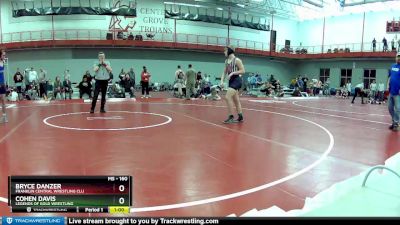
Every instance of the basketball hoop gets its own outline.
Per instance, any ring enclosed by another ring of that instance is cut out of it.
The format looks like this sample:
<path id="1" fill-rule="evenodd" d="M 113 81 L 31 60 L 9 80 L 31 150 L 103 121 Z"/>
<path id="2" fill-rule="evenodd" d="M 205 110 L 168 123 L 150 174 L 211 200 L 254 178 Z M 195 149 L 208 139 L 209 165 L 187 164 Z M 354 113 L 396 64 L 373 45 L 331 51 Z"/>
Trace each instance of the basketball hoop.
<path id="1" fill-rule="evenodd" d="M 8 58 L 4 58 L 4 62 L 3 60 L 4 65 L 8 65 Z"/>

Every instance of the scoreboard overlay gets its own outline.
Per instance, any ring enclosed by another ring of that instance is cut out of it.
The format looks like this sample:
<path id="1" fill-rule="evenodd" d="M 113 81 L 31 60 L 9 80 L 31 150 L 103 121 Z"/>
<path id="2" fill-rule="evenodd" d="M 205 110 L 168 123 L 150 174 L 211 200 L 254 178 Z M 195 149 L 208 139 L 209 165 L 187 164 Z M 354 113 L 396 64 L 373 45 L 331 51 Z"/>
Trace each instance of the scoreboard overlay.
<path id="1" fill-rule="evenodd" d="M 8 204 L 11 208 L 11 212 L 75 212 L 97 213 L 120 212 L 126 213 L 132 205 L 132 176 L 9 176 L 8 183 Z"/>

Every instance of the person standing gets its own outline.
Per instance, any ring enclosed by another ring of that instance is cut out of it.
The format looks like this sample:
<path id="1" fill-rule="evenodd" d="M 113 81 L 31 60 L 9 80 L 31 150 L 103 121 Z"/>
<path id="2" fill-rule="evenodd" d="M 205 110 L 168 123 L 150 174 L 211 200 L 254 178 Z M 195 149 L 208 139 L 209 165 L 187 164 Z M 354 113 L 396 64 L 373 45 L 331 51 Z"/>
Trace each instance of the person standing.
<path id="1" fill-rule="evenodd" d="M 193 69 L 191 64 L 188 65 L 188 69 L 186 72 L 186 99 L 189 100 L 193 97 L 194 97 L 195 93 L 196 77 L 197 79 L 196 71 Z"/>
<path id="2" fill-rule="evenodd" d="M 183 98 L 184 95 L 183 94 L 184 81 L 185 75 L 179 64 L 175 73 L 175 78 L 176 86 L 178 89 L 179 98 Z"/>
<path id="3" fill-rule="evenodd" d="M 303 80 L 303 92 L 306 92 L 307 94 L 307 85 L 308 79 L 309 78 L 305 77 L 301 80 Z"/>
<path id="4" fill-rule="evenodd" d="M 373 52 L 377 51 L 376 50 L 376 39 L 374 38 L 372 42 Z"/>
<path id="5" fill-rule="evenodd" d="M 0 122 L 2 123 L 6 123 L 8 122 L 8 118 L 7 118 L 5 102 L 6 98 L 5 93 L 6 95 L 6 82 L 4 73 L 5 69 L 4 60 L 5 62 L 5 57 L 6 53 L 4 49 L 0 49 L 0 98 L 2 109 L 2 116 Z"/>
<path id="6" fill-rule="evenodd" d="M 17 89 L 18 97 L 19 100 L 22 100 L 22 93 L 24 77 L 23 76 L 19 70 L 19 68 L 17 68 L 17 72 L 15 74 L 13 79 Z"/>
<path id="7" fill-rule="evenodd" d="M 31 85 L 35 83 L 37 83 L 38 77 L 37 73 L 34 69 L 33 66 L 29 72 L 29 76 L 28 74 L 29 78 L 29 84 Z"/>
<path id="8" fill-rule="evenodd" d="M 385 88 L 385 84 L 382 82 L 381 81 L 378 85 L 378 103 L 381 104 L 384 102 L 384 96 Z"/>
<path id="9" fill-rule="evenodd" d="M 93 68 L 93 69 L 95 73 L 95 88 L 90 113 L 94 113 L 99 93 L 101 92 L 102 93 L 101 98 L 101 106 L 100 111 L 101 113 L 105 113 L 106 96 L 107 92 L 108 83 L 110 79 L 111 78 L 110 73 L 112 73 L 112 70 L 110 62 L 105 60 L 105 53 L 99 51 L 98 56 L 98 61 L 94 63 Z"/>
<path id="10" fill-rule="evenodd" d="M 392 125 L 388 128 L 394 131 L 398 131 L 400 130 L 399 126 L 400 118 L 400 53 L 399 51 L 396 55 L 396 63 L 392 65 L 389 74 L 388 84 L 387 85 L 389 93 L 388 104 L 388 109 L 390 114 L 392 118 Z"/>
<path id="11" fill-rule="evenodd" d="M 141 98 L 148 98 L 150 97 L 149 92 L 149 87 L 150 79 L 151 75 L 150 74 L 145 66 L 143 66 L 143 70 L 141 74 L 141 78 L 142 94 Z"/>
<path id="12" fill-rule="evenodd" d="M 120 81 L 123 79 L 125 79 L 125 72 L 123 68 L 122 68 L 120 72 L 119 77 Z"/>
<path id="13" fill-rule="evenodd" d="M 384 37 L 382 41 L 383 43 L 383 52 L 387 52 L 388 50 L 388 46 L 387 39 Z"/>
<path id="14" fill-rule="evenodd" d="M 377 85 L 374 79 L 372 83 L 371 82 L 369 89 L 370 87 L 370 92 L 371 100 L 374 104 L 375 103 L 377 98 Z"/>
<path id="15" fill-rule="evenodd" d="M 64 80 L 68 80 L 66 79 L 70 80 L 70 76 L 71 77 L 69 69 L 65 69 L 64 74 Z"/>
<path id="16" fill-rule="evenodd" d="M 355 88 L 355 92 L 351 103 L 354 104 L 354 101 L 357 96 L 360 95 L 362 99 L 362 104 L 364 104 L 363 97 L 364 99 L 364 83 L 359 83 L 361 84 L 357 84 Z"/>
<path id="17" fill-rule="evenodd" d="M 39 77 L 39 96 L 45 100 L 47 100 L 47 82 L 48 82 L 46 77 L 47 73 L 44 69 L 40 68 Z"/>
<path id="18" fill-rule="evenodd" d="M 128 73 L 131 81 L 132 80 L 134 83 L 135 81 L 135 74 L 134 69 L 135 68 L 131 67 L 129 72 Z"/>
<path id="19" fill-rule="evenodd" d="M 400 37 L 397 42 L 398 44 L 398 51 L 400 51 Z"/>
<path id="20" fill-rule="evenodd" d="M 244 119 L 241 105 L 239 97 L 239 91 L 242 86 L 242 75 L 245 71 L 242 61 L 234 55 L 235 50 L 232 46 L 228 46 L 223 50 L 226 58 L 225 63 L 225 68 L 221 78 L 221 87 L 225 86 L 224 85 L 224 80 L 226 76 L 228 79 L 228 87 L 225 99 L 228 106 L 228 110 L 229 114 L 228 118 L 223 123 L 230 123 L 243 122 Z M 238 114 L 238 119 L 234 121 L 234 105 Z M 271 80 L 273 77 L 271 74 Z"/>
<path id="21" fill-rule="evenodd" d="M 391 49 L 392 47 L 391 51 L 396 51 L 395 46 L 395 42 L 394 37 L 391 42 Z"/>
<path id="22" fill-rule="evenodd" d="M 352 87 L 350 80 L 346 83 L 347 95 L 348 96 L 350 96 L 351 95 Z"/>

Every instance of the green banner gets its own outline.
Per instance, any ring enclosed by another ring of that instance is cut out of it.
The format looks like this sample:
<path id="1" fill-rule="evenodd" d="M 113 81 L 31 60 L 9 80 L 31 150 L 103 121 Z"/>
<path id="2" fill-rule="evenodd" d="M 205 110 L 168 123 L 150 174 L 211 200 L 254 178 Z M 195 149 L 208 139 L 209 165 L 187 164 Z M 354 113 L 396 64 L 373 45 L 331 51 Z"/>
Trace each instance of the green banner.
<path id="1" fill-rule="evenodd" d="M 94 15 L 127 16 L 132 16 L 136 17 L 136 8 L 129 8 L 125 6 L 123 7 L 108 8 L 92 7 L 45 7 L 41 8 L 21 9 L 13 10 L 13 17 L 34 16 L 57 15 L 70 15 L 81 14 Z"/>
<path id="2" fill-rule="evenodd" d="M 205 15 L 194 14 L 184 13 L 176 13 L 170 12 L 167 10 L 165 10 L 165 18 L 181 20 L 196 21 L 200 21 L 210 23 L 215 23 L 219 24 L 236 26 L 258 30 L 268 31 L 270 30 L 269 25 L 256 23 L 245 21 L 241 21 L 237 19 L 231 19 L 224 17 L 220 17 Z"/>

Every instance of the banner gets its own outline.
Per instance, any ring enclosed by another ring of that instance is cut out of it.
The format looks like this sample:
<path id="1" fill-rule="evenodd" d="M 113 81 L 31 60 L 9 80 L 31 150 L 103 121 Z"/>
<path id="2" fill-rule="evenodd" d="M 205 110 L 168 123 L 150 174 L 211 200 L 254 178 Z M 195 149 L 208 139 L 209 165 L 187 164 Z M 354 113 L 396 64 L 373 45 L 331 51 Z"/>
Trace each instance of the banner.
<path id="1" fill-rule="evenodd" d="M 159 0 L 137 0 L 137 18 L 136 20 L 137 24 L 135 28 L 135 31 L 146 33 L 154 34 L 159 33 L 173 33 L 173 24 L 169 19 L 165 18 L 165 9 L 164 2 Z"/>

